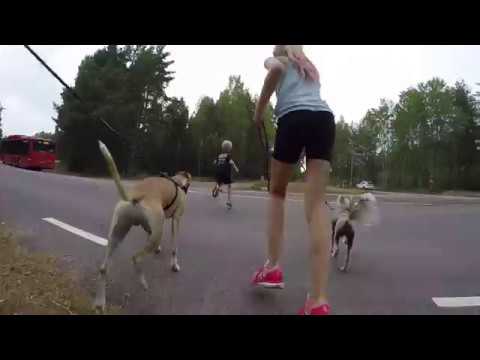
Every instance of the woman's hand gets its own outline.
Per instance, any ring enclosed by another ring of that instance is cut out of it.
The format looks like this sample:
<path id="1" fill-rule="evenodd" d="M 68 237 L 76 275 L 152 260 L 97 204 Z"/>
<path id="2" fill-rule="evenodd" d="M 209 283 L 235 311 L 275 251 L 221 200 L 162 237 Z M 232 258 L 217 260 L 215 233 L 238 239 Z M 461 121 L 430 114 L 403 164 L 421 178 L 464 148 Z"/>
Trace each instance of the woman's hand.
<path id="1" fill-rule="evenodd" d="M 269 57 L 264 61 L 264 65 L 265 69 L 270 70 L 274 65 L 277 60 L 273 57 Z"/>
<path id="2" fill-rule="evenodd" d="M 265 69 L 270 70 L 274 68 L 280 68 L 285 69 L 288 63 L 288 58 L 284 56 L 279 56 L 277 57 L 271 57 L 267 58 L 264 62 L 264 65 Z"/>
<path id="3" fill-rule="evenodd" d="M 275 90 L 286 68 L 283 62 L 276 58 L 268 58 L 263 65 L 268 69 L 268 73 L 265 79 L 260 96 L 257 102 L 254 117 L 254 122 L 256 126 L 261 126 L 263 122 L 263 116 L 265 109 L 269 102 L 270 98 Z"/>

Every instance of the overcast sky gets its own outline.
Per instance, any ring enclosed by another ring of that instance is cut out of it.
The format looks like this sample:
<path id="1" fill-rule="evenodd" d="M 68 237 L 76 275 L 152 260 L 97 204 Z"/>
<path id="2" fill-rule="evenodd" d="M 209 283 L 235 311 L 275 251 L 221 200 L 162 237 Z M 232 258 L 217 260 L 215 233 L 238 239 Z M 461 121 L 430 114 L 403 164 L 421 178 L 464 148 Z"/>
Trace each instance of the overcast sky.
<path id="1" fill-rule="evenodd" d="M 377 106 L 381 97 L 396 101 L 401 91 L 436 76 L 442 78 L 452 85 L 458 80 L 463 79 L 475 90 L 480 89 L 474 84 L 480 81 L 480 46 L 382 46 L 306 45 L 305 51 L 319 69 L 322 86 L 321 95 L 329 104 L 337 117 L 343 115 L 347 121 L 358 122 L 369 108 Z M 240 46 L 170 45 L 166 47 L 175 63 L 171 67 L 176 73 L 166 92 L 171 96 L 183 97 L 192 113 L 201 96 L 207 95 L 217 99 L 220 92 L 226 87 L 229 75 L 239 75 L 253 94 L 260 92 L 265 74 L 262 61 L 271 54 L 272 46 Z M 52 103 L 60 101 L 61 85 L 21 46 L 0 45 L 0 102 L 5 108 L 2 122 L 4 135 L 18 134 L 31 135 L 37 131 L 54 131 L 54 123 L 51 118 L 56 115 Z M 85 56 L 94 52 L 101 45 L 37 45 L 32 47 L 67 83 L 73 85 L 79 64 Z"/>

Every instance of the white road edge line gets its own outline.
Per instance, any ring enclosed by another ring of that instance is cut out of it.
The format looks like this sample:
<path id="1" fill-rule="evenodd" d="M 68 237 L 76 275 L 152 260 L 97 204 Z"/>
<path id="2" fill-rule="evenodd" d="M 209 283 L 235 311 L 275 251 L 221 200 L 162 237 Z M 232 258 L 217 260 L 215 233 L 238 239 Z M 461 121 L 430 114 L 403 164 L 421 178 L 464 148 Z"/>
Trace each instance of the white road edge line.
<path id="1" fill-rule="evenodd" d="M 241 191 L 233 194 L 232 193 L 232 197 L 241 198 L 259 199 L 268 200 L 269 198 L 265 196 L 261 196 L 265 194 L 259 192 Z M 434 206 L 431 204 L 424 204 L 412 202 L 398 201 L 387 202 L 390 204 L 401 205 L 415 205 Z M 188 193 L 204 195 L 211 197 L 211 193 L 207 191 L 202 191 L 198 189 L 190 189 Z M 304 199 L 299 199 L 291 198 L 287 197 L 286 201 L 297 202 L 304 202 Z M 260 196 L 247 195 L 243 195 L 243 193 L 259 194 Z M 333 198 L 328 204 L 335 204 L 335 200 Z M 328 196 L 336 198 L 337 195 L 326 195 Z"/>
<path id="2" fill-rule="evenodd" d="M 480 306 L 480 296 L 472 297 L 436 297 L 432 298 L 433 302 L 439 307 L 453 308 L 464 307 L 469 307 Z"/>
<path id="3" fill-rule="evenodd" d="M 41 219 L 53 225 L 57 226 L 78 236 L 82 237 L 95 243 L 102 246 L 107 246 L 108 242 L 107 240 L 103 238 L 90 233 L 60 221 L 54 218 L 43 218 Z"/>
<path id="4" fill-rule="evenodd" d="M 269 198 L 264 196 L 260 196 L 244 195 L 232 194 L 232 197 L 243 198 L 262 199 L 267 199 Z M 208 192 L 199 191 L 195 190 L 189 190 L 189 193 L 205 195 L 211 196 L 212 195 Z M 300 202 L 304 202 L 302 201 L 304 200 L 287 198 L 287 201 Z"/>

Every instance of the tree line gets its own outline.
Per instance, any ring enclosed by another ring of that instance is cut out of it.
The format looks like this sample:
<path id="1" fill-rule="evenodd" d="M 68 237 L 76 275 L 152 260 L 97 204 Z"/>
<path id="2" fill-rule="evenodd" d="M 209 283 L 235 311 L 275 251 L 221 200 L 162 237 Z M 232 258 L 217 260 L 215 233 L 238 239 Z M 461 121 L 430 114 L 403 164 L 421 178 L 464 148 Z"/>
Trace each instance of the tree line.
<path id="1" fill-rule="evenodd" d="M 61 94 L 62 104 L 54 104 L 56 127 L 54 137 L 57 143 L 57 153 L 62 165 L 69 171 L 94 174 L 106 174 L 106 167 L 97 147 L 97 140 L 102 140 L 111 150 L 122 173 L 131 175 L 169 173 L 184 169 L 199 177 L 211 177 L 214 172 L 213 162 L 223 140 L 228 139 L 234 143 L 233 156 L 241 170 L 240 178 L 257 179 L 264 174 L 265 150 L 258 139 L 258 131 L 252 122 L 256 100 L 246 87 L 239 76 L 231 76 L 217 100 L 210 97 L 201 98 L 193 112 L 190 112 L 183 99 L 167 96 L 166 89 L 174 78 L 173 61 L 164 46 L 130 45 L 109 45 L 82 59 L 73 88 L 83 101 L 78 101 L 66 88 Z M 443 79 L 433 78 L 401 92 L 397 102 L 381 99 L 378 107 L 369 109 L 360 121 L 348 123 L 341 115 L 337 120 L 332 182 L 337 185 L 352 185 L 361 180 L 368 180 L 385 189 L 425 189 L 432 182 L 436 190 L 455 189 L 480 190 L 480 151 L 476 150 L 475 140 L 480 138 L 480 92 L 474 93 L 462 80 L 449 87 Z M 270 105 L 265 116 L 268 140 L 272 146 L 276 125 L 272 107 Z M 116 131 L 111 131 L 100 119 L 104 121 Z M 295 176 L 300 178 L 301 172 L 297 169 Z M 1 132 L 1 109 L 0 105 L 0 136 Z M 52 137 L 48 134 L 40 133 L 44 137 Z"/>
<path id="2" fill-rule="evenodd" d="M 336 182 L 347 183 L 365 179 L 372 181 L 387 189 L 428 189 L 431 180 L 434 190 L 459 189 L 480 190 L 480 153 L 476 148 L 475 140 L 480 138 L 480 119 L 479 93 L 473 93 L 463 81 L 456 82 L 454 86 L 449 86 L 442 79 L 434 78 L 401 92 L 397 103 L 382 99 L 378 107 L 369 110 L 357 125 L 349 125 L 342 118 L 337 124 L 337 139 L 333 174 Z"/>
<path id="3" fill-rule="evenodd" d="M 125 46 L 110 45 L 83 59 L 79 67 L 74 89 L 83 102 L 79 101 L 66 90 L 62 92 L 62 104 L 54 104 L 57 114 L 55 119 L 58 156 L 68 171 L 102 174 L 107 170 L 98 150 L 97 140 L 101 139 L 111 150 L 123 174 L 157 174 L 163 172 L 172 173 L 181 169 L 187 169 L 195 176 L 213 176 L 213 161 L 220 150 L 221 142 L 226 138 L 234 143 L 233 155 L 241 168 L 241 178 L 259 178 L 263 172 L 262 161 L 265 152 L 259 143 L 253 121 L 255 100 L 238 77 L 232 76 L 216 102 L 207 96 L 201 99 L 194 113 L 190 114 L 183 98 L 167 97 L 165 90 L 174 77 L 174 72 L 170 69 L 173 62 L 164 46 L 129 45 Z M 273 111 L 271 107 L 266 115 L 270 142 L 273 137 Z M 118 134 L 113 132 L 98 119 L 106 121 Z"/>

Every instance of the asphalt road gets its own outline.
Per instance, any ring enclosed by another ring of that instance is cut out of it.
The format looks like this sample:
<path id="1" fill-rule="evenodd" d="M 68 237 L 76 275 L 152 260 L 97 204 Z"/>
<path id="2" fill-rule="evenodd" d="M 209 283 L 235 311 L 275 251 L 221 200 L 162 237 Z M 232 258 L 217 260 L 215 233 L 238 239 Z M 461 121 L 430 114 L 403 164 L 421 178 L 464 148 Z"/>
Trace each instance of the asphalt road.
<path id="1" fill-rule="evenodd" d="M 131 314 L 294 314 L 303 303 L 308 286 L 308 240 L 301 197 L 290 196 L 287 209 L 287 239 L 283 263 L 286 285 L 284 290 L 251 289 L 249 280 L 253 272 L 264 260 L 265 238 L 264 232 L 266 198 L 264 194 L 252 192 L 237 193 L 233 198 L 234 208 L 226 212 L 224 198 L 212 199 L 205 187 L 194 186 L 188 197 L 188 204 L 179 235 L 179 257 L 181 273 L 172 273 L 169 268 L 169 232 L 164 233 L 164 253 L 145 260 L 145 272 L 151 288 L 148 292 L 143 292 L 131 265 L 130 256 L 145 244 L 146 236 L 140 229 L 133 229 L 115 254 L 111 270 L 107 301 L 119 305 L 125 304 L 125 312 Z M 480 198 L 377 193 L 383 221 L 376 227 L 358 227 L 350 272 L 344 275 L 331 266 L 330 299 L 333 314 L 479 314 L 479 307 L 457 308 L 440 308 L 432 301 L 432 297 L 468 297 L 480 295 L 480 238 L 478 228 L 480 217 Z M 96 274 L 104 253 L 104 247 L 46 222 L 42 218 L 53 218 L 101 237 L 106 237 L 113 207 L 118 198 L 113 182 L 16 169 L 0 164 L 0 221 L 20 231 L 22 242 L 33 251 L 46 251 L 65 259 L 66 264 L 77 272 L 93 297 Z M 128 303 L 124 302 L 125 294 L 129 294 Z"/>

